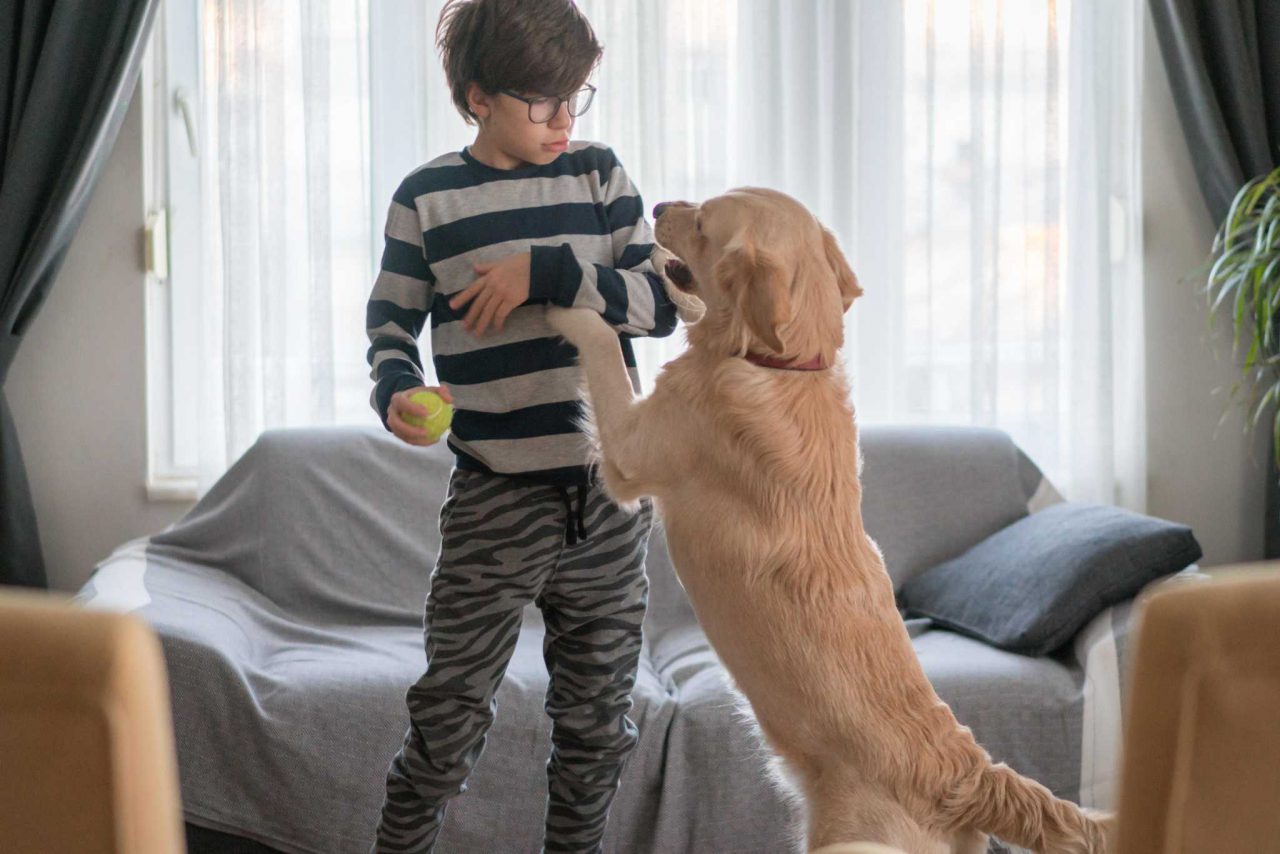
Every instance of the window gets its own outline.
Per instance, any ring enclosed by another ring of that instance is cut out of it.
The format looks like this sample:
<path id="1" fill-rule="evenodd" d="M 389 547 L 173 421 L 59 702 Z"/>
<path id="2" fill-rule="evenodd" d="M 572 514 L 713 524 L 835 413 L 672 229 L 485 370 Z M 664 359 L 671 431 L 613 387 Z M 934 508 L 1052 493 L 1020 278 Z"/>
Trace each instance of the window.
<path id="1" fill-rule="evenodd" d="M 1100 4 L 1053 0 L 883 0 L 861 3 L 761 0 L 581 0 L 607 51 L 595 80 L 600 95 L 573 135 L 610 142 L 651 207 L 663 199 L 701 200 L 741 184 L 771 186 L 796 196 L 836 233 L 867 291 L 846 316 L 845 357 L 861 422 L 988 424 L 1008 431 L 1068 497 L 1144 507 L 1138 104 L 1142 9 L 1137 0 Z M 165 85 L 150 89 L 164 156 L 171 269 L 152 318 L 153 430 L 159 473 L 188 478 L 201 492 L 265 427 L 344 423 L 377 425 L 369 397 L 362 312 L 381 252 L 383 221 L 391 193 L 407 172 L 442 152 L 460 149 L 475 136 L 454 112 L 432 40 L 441 3 L 397 0 L 254 4 L 207 0 L 167 0 Z M 684 343 L 679 331 L 670 339 L 637 342 L 645 383 Z"/>

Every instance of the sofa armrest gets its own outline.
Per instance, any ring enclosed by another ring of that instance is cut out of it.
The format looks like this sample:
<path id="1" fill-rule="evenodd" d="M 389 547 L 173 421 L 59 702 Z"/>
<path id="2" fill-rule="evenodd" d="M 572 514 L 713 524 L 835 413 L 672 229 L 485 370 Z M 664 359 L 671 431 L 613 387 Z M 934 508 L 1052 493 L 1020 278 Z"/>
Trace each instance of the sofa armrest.
<path id="1" fill-rule="evenodd" d="M 1083 673 L 1082 782 L 1079 801 L 1084 805 L 1104 809 L 1113 808 L 1118 791 L 1124 711 L 1128 701 L 1129 665 L 1133 640 L 1145 598 L 1156 590 L 1172 584 L 1195 583 L 1209 578 L 1193 564 L 1181 571 L 1150 583 L 1135 596 L 1107 608 L 1092 619 L 1074 638 L 1071 649 Z"/>
<path id="2" fill-rule="evenodd" d="M 1091 660 L 1095 662 L 1099 660 L 1099 656 L 1114 655 L 1121 686 L 1125 684 L 1127 661 L 1131 639 L 1139 617 L 1142 604 L 1151 593 L 1170 584 L 1192 583 L 1208 580 L 1209 576 L 1200 570 L 1198 564 L 1192 564 L 1183 570 L 1150 583 L 1135 596 L 1107 608 L 1096 616 L 1079 631 L 1072 643 L 1074 656 L 1078 664 L 1088 672 Z"/>

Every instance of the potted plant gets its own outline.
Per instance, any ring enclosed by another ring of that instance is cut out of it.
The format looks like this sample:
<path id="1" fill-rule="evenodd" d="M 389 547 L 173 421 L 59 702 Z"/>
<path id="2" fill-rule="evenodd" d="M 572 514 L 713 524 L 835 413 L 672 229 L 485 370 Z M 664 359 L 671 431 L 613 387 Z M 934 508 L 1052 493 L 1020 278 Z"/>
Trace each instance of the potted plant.
<path id="1" fill-rule="evenodd" d="M 1209 323 L 1224 314 L 1231 316 L 1234 355 L 1245 353 L 1239 378 L 1231 385 L 1230 402 L 1244 396 L 1247 418 L 1245 430 L 1252 433 L 1267 412 L 1271 413 L 1270 427 L 1272 436 L 1270 462 L 1268 470 L 1265 530 L 1267 559 L 1280 556 L 1280 420 L 1280 342 L 1280 167 L 1246 182 L 1235 197 L 1213 243 L 1205 289 L 1210 308 Z"/>

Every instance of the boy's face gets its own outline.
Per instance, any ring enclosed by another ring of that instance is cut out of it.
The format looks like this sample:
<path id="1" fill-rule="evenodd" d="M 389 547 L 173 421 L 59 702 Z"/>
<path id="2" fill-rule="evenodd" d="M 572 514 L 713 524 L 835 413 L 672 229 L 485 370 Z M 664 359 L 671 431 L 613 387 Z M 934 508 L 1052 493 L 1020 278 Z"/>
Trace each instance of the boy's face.
<path id="1" fill-rule="evenodd" d="M 480 148 L 479 156 L 485 157 L 498 168 L 514 168 L 529 164 L 544 165 L 550 163 L 566 150 L 575 120 L 569 113 L 568 102 L 561 102 L 557 111 L 548 122 L 538 123 L 530 119 L 530 104 L 508 94 L 484 92 L 473 82 L 468 89 L 468 100 L 480 124 L 476 146 Z M 547 93 L 520 93 L 528 97 L 538 97 Z"/>

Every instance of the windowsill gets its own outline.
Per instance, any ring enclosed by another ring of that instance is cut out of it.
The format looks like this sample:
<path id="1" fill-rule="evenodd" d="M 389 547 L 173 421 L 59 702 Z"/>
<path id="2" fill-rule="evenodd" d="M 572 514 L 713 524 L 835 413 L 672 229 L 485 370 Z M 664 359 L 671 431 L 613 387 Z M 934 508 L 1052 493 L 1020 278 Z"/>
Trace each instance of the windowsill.
<path id="1" fill-rule="evenodd" d="M 192 477 L 176 477 L 152 476 L 147 479 L 145 486 L 147 500 L 154 503 L 171 502 L 191 503 L 197 501 L 197 480 Z"/>

